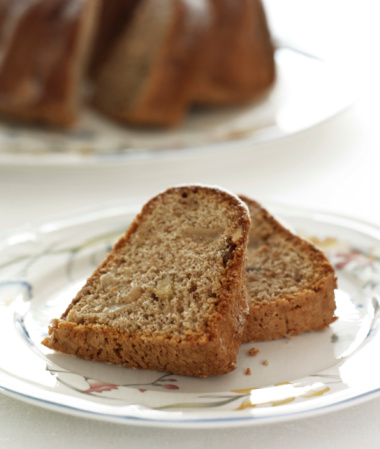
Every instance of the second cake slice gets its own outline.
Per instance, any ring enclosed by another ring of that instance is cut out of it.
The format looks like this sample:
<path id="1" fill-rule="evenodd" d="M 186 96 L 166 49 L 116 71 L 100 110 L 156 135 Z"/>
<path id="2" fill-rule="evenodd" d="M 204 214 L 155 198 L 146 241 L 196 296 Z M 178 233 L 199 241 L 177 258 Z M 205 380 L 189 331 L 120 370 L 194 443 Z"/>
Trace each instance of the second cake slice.
<path id="1" fill-rule="evenodd" d="M 240 345 L 247 311 L 245 256 L 250 220 L 246 205 L 235 196 L 219 189 L 200 186 L 187 186 L 170 189 L 149 201 L 103 263 L 96 270 L 59 320 L 54 320 L 49 330 L 50 336 L 42 342 L 49 348 L 84 358 L 144 369 L 149 369 L 202 377 L 227 373 L 236 367 L 236 358 Z"/>
<path id="2" fill-rule="evenodd" d="M 337 287 L 335 273 L 333 268 L 323 253 L 309 242 L 292 233 L 278 222 L 274 217 L 257 202 L 246 197 L 241 197 L 248 206 L 252 222 L 247 251 L 248 258 L 247 279 L 248 300 L 250 311 L 243 337 L 243 341 L 259 341 L 277 339 L 287 336 L 324 329 L 336 320 L 334 313 L 336 307 L 334 293 L 335 288 Z"/>

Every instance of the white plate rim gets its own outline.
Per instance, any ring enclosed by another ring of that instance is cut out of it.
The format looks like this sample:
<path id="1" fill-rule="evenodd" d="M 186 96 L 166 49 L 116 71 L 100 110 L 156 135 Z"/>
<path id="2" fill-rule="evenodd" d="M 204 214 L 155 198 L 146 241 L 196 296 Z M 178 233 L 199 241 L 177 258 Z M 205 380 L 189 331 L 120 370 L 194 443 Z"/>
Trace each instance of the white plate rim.
<path id="1" fill-rule="evenodd" d="M 275 142 L 304 132 L 324 124 L 349 109 L 355 102 L 358 94 L 354 80 L 348 79 L 347 74 L 343 77 L 343 68 L 336 65 L 331 61 L 327 61 L 299 51 L 294 47 L 286 47 L 276 49 L 276 59 L 282 59 L 277 56 L 286 53 L 292 54 L 304 61 L 312 61 L 324 67 L 332 75 L 335 88 L 340 90 L 340 98 L 329 111 L 316 119 L 312 119 L 308 125 L 301 125 L 292 130 L 286 130 L 277 124 L 262 126 L 257 129 L 237 137 L 217 139 L 211 142 L 189 146 L 182 146 L 162 149 L 146 148 L 142 150 L 113 151 L 109 153 L 82 154 L 78 152 L 43 152 L 39 154 L 27 154 L 22 151 L 18 154 L 4 153 L 0 152 L 0 161 L 3 166 L 18 167 L 49 167 L 96 166 L 100 164 L 104 166 L 113 166 L 121 163 L 142 162 L 152 159 L 159 160 L 183 159 L 189 155 L 195 154 L 200 155 L 206 153 L 225 152 L 237 148 L 253 148 L 267 142 Z M 338 79 L 346 81 L 337 84 Z"/>
<path id="2" fill-rule="evenodd" d="M 320 405 L 310 409 L 286 414 L 274 413 L 264 417 L 258 417 L 253 414 L 248 413 L 244 416 L 210 417 L 198 417 L 181 419 L 159 418 L 152 419 L 136 416 L 123 416 L 93 412 L 80 409 L 44 399 L 35 395 L 29 395 L 21 391 L 16 391 L 4 385 L 0 385 L 0 391 L 10 397 L 35 405 L 52 410 L 64 412 L 72 415 L 96 419 L 105 421 L 153 427 L 199 428 L 234 427 L 281 422 L 309 417 L 340 410 L 369 400 L 380 395 L 380 382 L 375 388 L 353 392 L 352 397 L 345 397 L 341 400 Z M 327 220 L 344 227 L 350 226 L 350 229 L 363 234 L 369 234 L 380 242 L 380 228 L 365 221 L 355 219 L 347 216 L 317 211 L 311 209 L 307 210 L 278 204 L 270 204 L 269 209 L 275 211 L 281 216 L 281 211 L 291 211 L 294 215 L 313 217 L 313 220 Z M 0 234 L 0 242 L 11 235 L 15 235 L 32 229 L 36 230 L 41 226 L 54 226 L 66 219 L 73 219 L 73 214 L 61 214 L 60 216 L 49 220 L 43 218 L 35 221 L 27 226 L 21 227 L 11 232 Z M 134 209 L 130 203 L 120 202 L 109 204 L 108 212 L 117 216 L 122 211 Z M 83 214 L 83 216 L 91 217 L 93 213 L 100 212 L 98 207 L 89 207 Z"/>

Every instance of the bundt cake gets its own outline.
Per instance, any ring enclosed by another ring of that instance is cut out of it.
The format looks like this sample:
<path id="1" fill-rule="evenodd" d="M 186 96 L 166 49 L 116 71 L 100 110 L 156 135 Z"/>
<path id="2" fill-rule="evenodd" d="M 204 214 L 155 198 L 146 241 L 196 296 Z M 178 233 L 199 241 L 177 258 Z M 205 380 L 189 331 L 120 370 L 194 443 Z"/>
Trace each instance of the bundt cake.
<path id="1" fill-rule="evenodd" d="M 213 20 L 210 26 L 211 31 L 207 40 L 201 69 L 194 85 L 194 102 L 203 105 L 218 105 L 248 102 L 264 92 L 272 85 L 275 79 L 274 47 L 272 43 L 265 13 L 261 0 L 209 0 L 213 13 Z"/>
<path id="2" fill-rule="evenodd" d="M 201 52 L 204 46 L 209 20 L 209 13 L 206 1 L 188 0 L 141 0 L 133 15 L 133 19 L 121 34 L 97 74 L 95 85 L 94 103 L 105 113 L 124 122 L 141 125 L 176 125 L 181 121 L 190 104 L 194 81 L 200 70 Z"/>
<path id="3" fill-rule="evenodd" d="M 89 76 L 92 78 L 96 77 L 97 70 L 100 68 L 107 58 L 108 55 L 119 36 L 126 28 L 131 20 L 132 20 L 134 11 L 141 0 L 100 0 L 100 11 L 95 33 L 93 49 L 89 70 Z"/>
<path id="4" fill-rule="evenodd" d="M 178 124 L 192 105 L 218 105 L 249 101 L 267 89 L 273 82 L 275 76 L 274 53 L 263 7 L 260 0 L 17 0 L 0 0 L 0 115 L 16 120 L 38 122 L 54 125 L 65 126 L 75 122 L 82 99 L 82 88 L 91 93 L 92 103 L 105 114 L 125 123 L 138 125 L 169 126 Z M 83 87 L 84 75 L 87 83 Z"/>
<path id="5" fill-rule="evenodd" d="M 0 0 L 0 114 L 8 118 L 64 126 L 73 123 L 77 117 L 81 93 L 81 84 L 89 55 L 98 7 L 98 0 Z"/>

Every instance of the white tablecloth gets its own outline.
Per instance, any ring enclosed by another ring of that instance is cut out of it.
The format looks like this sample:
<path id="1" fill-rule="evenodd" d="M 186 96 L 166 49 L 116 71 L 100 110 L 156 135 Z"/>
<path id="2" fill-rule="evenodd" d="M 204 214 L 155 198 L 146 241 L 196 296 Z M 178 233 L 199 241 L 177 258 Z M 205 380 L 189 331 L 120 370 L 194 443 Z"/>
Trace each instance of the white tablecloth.
<path id="1" fill-rule="evenodd" d="M 380 197 L 379 193 L 380 149 L 379 117 L 380 91 L 379 85 L 380 33 L 376 30 L 379 15 L 376 1 L 287 2 L 291 15 L 286 17 L 283 2 L 272 0 L 267 3 L 271 10 L 281 10 L 283 21 L 294 20 L 295 28 L 309 36 L 303 26 L 301 12 L 306 16 L 313 16 L 311 34 L 328 57 L 334 56 L 353 71 L 358 83 L 358 99 L 353 107 L 323 124 L 277 141 L 267 142 L 251 148 L 241 148 L 215 155 L 197 153 L 179 158 L 173 155 L 170 159 L 134 162 L 129 164 L 85 167 L 0 167 L 0 231 L 10 230 L 33 219 L 104 203 L 108 201 L 133 197 L 143 201 L 162 189 L 177 183 L 196 182 L 221 185 L 236 192 L 245 193 L 264 202 L 276 202 L 344 214 L 365 220 L 380 226 Z M 0 447 L 5 448 L 63 448 L 67 446 L 101 448 L 138 447 L 142 449 L 201 447 L 224 449 L 236 446 L 262 448 L 280 447 L 284 449 L 319 448 L 353 449 L 359 447 L 378 448 L 380 443 L 380 399 L 376 398 L 340 411 L 285 423 L 229 429 L 207 430 L 189 430 L 134 427 L 89 420 L 48 411 L 0 394 Z M 329 46 L 325 41 L 328 34 L 335 37 Z"/>

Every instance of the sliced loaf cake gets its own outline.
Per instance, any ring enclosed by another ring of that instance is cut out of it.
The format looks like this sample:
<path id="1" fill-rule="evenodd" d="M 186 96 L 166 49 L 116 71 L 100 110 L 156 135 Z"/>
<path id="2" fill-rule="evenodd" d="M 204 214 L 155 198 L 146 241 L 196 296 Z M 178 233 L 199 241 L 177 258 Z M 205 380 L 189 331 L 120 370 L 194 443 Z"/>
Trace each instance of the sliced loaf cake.
<path id="1" fill-rule="evenodd" d="M 60 319 L 55 319 L 49 329 L 49 336 L 42 343 L 52 349 L 84 358 L 144 369 L 156 370 L 201 377 L 228 373 L 236 367 L 236 359 L 248 310 L 246 294 L 246 251 L 250 222 L 247 206 L 234 195 L 220 189 L 202 186 L 185 186 L 170 189 L 152 199 L 145 205 L 124 236 L 117 242 L 112 251 L 89 279 Z"/>
<path id="2" fill-rule="evenodd" d="M 334 270 L 323 253 L 307 241 L 295 235 L 283 226 L 258 203 L 246 197 L 240 197 L 248 206 L 252 222 L 247 252 L 248 256 L 247 281 L 248 299 L 250 310 L 243 336 L 243 341 L 257 341 L 277 339 L 285 336 L 296 335 L 304 332 L 324 329 L 336 319 L 334 315 L 335 307 L 334 290 L 336 286 L 336 280 Z"/>

